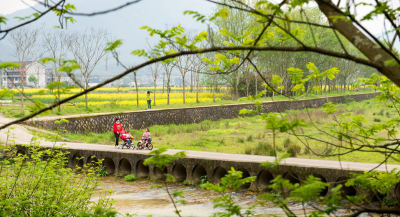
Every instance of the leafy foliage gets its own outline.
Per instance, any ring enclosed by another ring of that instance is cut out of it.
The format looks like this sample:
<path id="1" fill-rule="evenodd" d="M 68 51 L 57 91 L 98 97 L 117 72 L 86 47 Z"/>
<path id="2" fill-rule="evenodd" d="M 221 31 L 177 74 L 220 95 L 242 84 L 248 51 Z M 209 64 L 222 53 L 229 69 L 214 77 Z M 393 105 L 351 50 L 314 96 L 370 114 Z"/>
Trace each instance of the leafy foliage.
<path id="1" fill-rule="evenodd" d="M 1 206 L 0 213 L 1 216 L 76 216 L 80 213 L 89 211 L 96 207 L 110 207 L 111 203 L 108 199 L 102 197 L 96 202 L 91 201 L 91 198 L 94 194 L 98 185 L 96 175 L 98 167 L 89 167 L 85 165 L 82 171 L 81 168 L 73 169 L 69 168 L 67 154 L 62 148 L 44 149 L 38 146 L 28 146 L 23 147 L 29 155 L 16 153 L 16 147 L 4 149 L 8 155 L 0 161 L 0 187 Z"/>
<path id="2" fill-rule="evenodd" d="M 234 168 L 231 168 L 225 176 L 221 179 L 221 183 L 219 184 L 206 183 L 200 186 L 203 188 L 214 191 L 219 193 L 223 193 L 222 196 L 217 197 L 212 199 L 215 209 L 222 209 L 223 211 L 216 212 L 213 216 L 237 216 L 250 215 L 254 214 L 253 205 L 247 209 L 243 210 L 243 208 L 239 205 L 237 203 L 229 192 L 233 191 L 237 191 L 243 185 L 255 181 L 256 177 L 252 176 L 244 178 L 242 178 L 242 171 L 235 170 Z"/>

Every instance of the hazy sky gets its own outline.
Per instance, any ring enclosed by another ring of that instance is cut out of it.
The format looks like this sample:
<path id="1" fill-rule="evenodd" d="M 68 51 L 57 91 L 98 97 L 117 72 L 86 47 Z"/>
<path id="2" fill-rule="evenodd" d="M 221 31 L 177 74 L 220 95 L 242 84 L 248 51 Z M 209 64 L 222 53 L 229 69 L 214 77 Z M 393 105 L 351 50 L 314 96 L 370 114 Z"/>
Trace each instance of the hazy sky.
<path id="1" fill-rule="evenodd" d="M 0 14 L 6 15 L 14 12 L 18 10 L 24 9 L 35 4 L 36 2 L 32 0 L 23 0 L 25 1 L 19 0 L 0 0 L 0 6 L 1 4 L 0 10 Z"/>

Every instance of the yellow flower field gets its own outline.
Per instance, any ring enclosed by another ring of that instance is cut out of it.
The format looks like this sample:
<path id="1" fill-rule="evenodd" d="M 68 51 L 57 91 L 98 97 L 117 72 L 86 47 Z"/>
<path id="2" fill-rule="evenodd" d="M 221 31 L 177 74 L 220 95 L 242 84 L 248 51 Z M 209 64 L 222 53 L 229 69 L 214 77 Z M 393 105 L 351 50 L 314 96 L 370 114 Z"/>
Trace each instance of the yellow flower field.
<path id="1" fill-rule="evenodd" d="M 88 104 L 91 105 L 96 106 L 114 103 L 118 105 L 136 105 L 136 93 L 89 93 L 88 96 Z M 170 104 L 183 104 L 183 96 L 181 92 L 179 93 L 174 92 L 170 94 Z M 55 99 L 53 95 L 33 95 L 32 98 L 40 101 L 44 103 L 52 103 Z M 156 93 L 156 101 L 157 105 L 167 105 L 167 93 Z M 209 102 L 213 101 L 213 93 L 200 92 L 199 95 L 199 101 L 204 102 Z M 196 103 L 196 93 L 192 93 L 188 92 L 185 98 L 186 103 Z M 139 93 L 139 98 L 140 104 L 145 104 L 147 99 L 147 93 Z M 79 105 L 85 105 L 85 96 L 82 96 L 72 101 Z M 215 93 L 216 102 L 228 97 L 225 93 Z M 74 94 L 62 94 L 61 97 L 63 99 L 71 96 Z M 151 97 L 154 101 L 154 96 L 152 92 Z"/>

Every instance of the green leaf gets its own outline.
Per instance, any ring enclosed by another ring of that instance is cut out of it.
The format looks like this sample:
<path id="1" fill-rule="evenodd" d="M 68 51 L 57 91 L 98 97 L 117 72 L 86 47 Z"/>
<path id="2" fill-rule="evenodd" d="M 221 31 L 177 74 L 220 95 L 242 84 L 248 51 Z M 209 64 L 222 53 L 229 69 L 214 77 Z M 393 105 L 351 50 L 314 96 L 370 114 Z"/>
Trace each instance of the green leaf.
<path id="1" fill-rule="evenodd" d="M 229 15 L 229 10 L 227 8 L 223 8 L 219 10 L 209 19 L 211 21 L 219 17 L 224 19 L 228 17 Z"/>
<path id="2" fill-rule="evenodd" d="M 6 24 L 7 22 L 7 18 L 3 16 L 0 16 L 0 23 L 2 23 Z"/>
<path id="3" fill-rule="evenodd" d="M 55 63 L 57 61 L 53 58 L 48 57 L 44 58 L 43 58 L 38 61 L 43 64 L 47 64 L 49 61 L 50 63 L 50 61 Z"/>
<path id="4" fill-rule="evenodd" d="M 105 51 L 114 51 L 114 50 L 122 45 L 122 40 L 117 40 L 113 42 L 109 42 L 107 43 L 108 47 L 103 50 Z"/>
<path id="5" fill-rule="evenodd" d="M 0 63 L 0 69 L 11 69 L 18 68 L 22 65 L 21 64 L 12 62 L 2 62 L 4 63 Z"/>

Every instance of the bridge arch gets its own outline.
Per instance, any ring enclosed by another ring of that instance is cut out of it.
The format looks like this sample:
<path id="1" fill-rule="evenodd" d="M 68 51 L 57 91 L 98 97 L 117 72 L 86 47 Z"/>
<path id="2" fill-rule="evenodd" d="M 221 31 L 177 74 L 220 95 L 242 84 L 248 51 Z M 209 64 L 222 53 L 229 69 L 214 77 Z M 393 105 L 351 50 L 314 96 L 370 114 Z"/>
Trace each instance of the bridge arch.
<path id="1" fill-rule="evenodd" d="M 173 166 L 172 173 L 175 178 L 177 182 L 181 182 L 185 180 L 186 180 L 187 176 L 186 168 L 183 164 L 177 163 Z"/>
<path id="2" fill-rule="evenodd" d="M 258 173 L 256 181 L 257 187 L 257 189 L 261 191 L 265 191 L 270 183 L 273 179 L 274 178 L 272 174 L 272 173 L 267 170 L 263 170 Z"/>
<path id="3" fill-rule="evenodd" d="M 118 173 L 124 175 L 130 174 L 132 171 L 132 167 L 130 161 L 125 158 L 123 158 L 119 161 L 118 168 Z"/>
<path id="4" fill-rule="evenodd" d="M 351 196 L 355 196 L 357 194 L 357 190 L 354 187 L 350 186 L 345 186 L 346 181 L 350 178 L 347 177 L 339 177 L 336 181 L 336 185 L 341 184 L 342 184 L 343 194 L 346 195 Z"/>
<path id="5" fill-rule="evenodd" d="M 71 164 L 73 168 L 78 167 L 83 168 L 84 164 L 84 158 L 78 154 L 76 154 L 72 156 L 71 160 Z"/>
<path id="6" fill-rule="evenodd" d="M 200 183 L 202 179 L 206 178 L 208 181 L 209 177 L 207 177 L 207 172 L 205 168 L 202 165 L 198 164 L 197 166 L 196 164 L 192 171 L 192 183 L 194 184 L 198 184 Z"/>
<path id="7" fill-rule="evenodd" d="M 393 193 L 394 198 L 399 202 L 400 202 L 400 183 L 397 183 L 394 188 Z"/>
<path id="8" fill-rule="evenodd" d="M 86 163 L 91 165 L 95 164 L 99 161 L 97 157 L 94 155 L 92 155 L 88 157 L 87 156 Z"/>
<path id="9" fill-rule="evenodd" d="M 108 158 L 104 158 L 104 161 L 103 159 L 102 164 L 105 168 L 109 176 L 110 175 L 111 175 L 115 173 L 115 164 L 113 160 L 114 159 Z"/>
<path id="10" fill-rule="evenodd" d="M 323 176 L 319 174 L 312 174 L 313 176 L 320 179 L 322 181 L 320 182 L 327 183 L 327 179 Z M 327 195 L 328 191 L 328 187 L 326 187 L 320 192 L 320 196 L 324 196 Z M 306 178 L 309 176 L 305 177 Z"/>
<path id="11" fill-rule="evenodd" d="M 292 183 L 293 184 L 300 183 L 300 180 L 298 175 L 290 171 L 285 173 L 282 176 L 282 178 L 289 180 L 291 184 Z"/>
<path id="12" fill-rule="evenodd" d="M 221 182 L 221 178 L 222 178 L 227 174 L 227 170 L 220 166 L 218 166 L 213 170 L 212 179 L 214 183 L 219 184 Z"/>
<path id="13" fill-rule="evenodd" d="M 249 171 L 243 168 L 237 170 L 242 172 L 242 178 L 246 178 L 251 176 L 250 175 Z M 250 188 L 251 184 L 252 183 L 245 183 L 247 184 L 243 184 L 241 187 L 241 189 L 246 189 Z"/>
<path id="14" fill-rule="evenodd" d="M 145 178 L 149 176 L 149 167 L 146 165 L 144 165 L 144 161 L 143 160 L 139 160 L 136 164 L 136 175 L 140 178 Z"/>
<path id="15" fill-rule="evenodd" d="M 164 180 L 166 179 L 166 175 L 164 175 L 168 173 L 168 169 L 165 167 L 163 170 L 163 171 L 160 169 L 156 167 L 154 167 L 153 170 L 153 175 L 155 179 L 160 180 Z"/>

